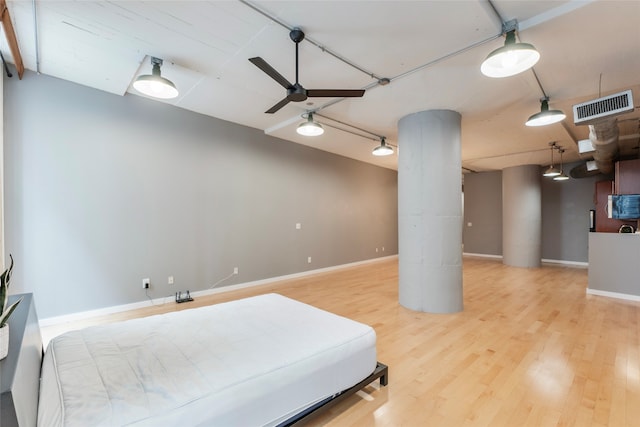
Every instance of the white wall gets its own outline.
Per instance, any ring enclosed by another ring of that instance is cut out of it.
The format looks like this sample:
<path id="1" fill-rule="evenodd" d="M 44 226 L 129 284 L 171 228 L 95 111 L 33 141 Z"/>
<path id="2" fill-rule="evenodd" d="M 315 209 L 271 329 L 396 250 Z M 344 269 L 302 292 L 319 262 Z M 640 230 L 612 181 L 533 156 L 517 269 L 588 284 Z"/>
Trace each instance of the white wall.
<path id="1" fill-rule="evenodd" d="M 146 300 L 141 278 L 152 278 L 151 297 L 158 298 L 182 290 L 203 290 L 238 267 L 241 273 L 223 284 L 230 285 L 364 260 L 397 253 L 397 173 L 392 171 L 267 136 L 261 130 L 251 129 L 131 95 L 120 97 L 34 73 L 26 73 L 24 80 L 4 79 L 5 131 L 6 249 L 16 260 L 13 291 L 34 292 L 40 318 Z M 168 286 L 167 276 L 174 275 L 176 285 Z"/>

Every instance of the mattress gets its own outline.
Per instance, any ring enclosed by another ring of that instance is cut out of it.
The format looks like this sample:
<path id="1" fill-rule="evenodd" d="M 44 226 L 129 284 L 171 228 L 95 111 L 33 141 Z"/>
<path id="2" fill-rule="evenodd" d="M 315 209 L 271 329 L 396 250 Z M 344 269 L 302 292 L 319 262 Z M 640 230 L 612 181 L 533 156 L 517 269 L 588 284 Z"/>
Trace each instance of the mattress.
<path id="1" fill-rule="evenodd" d="M 48 346 L 43 361 L 38 416 L 38 426 L 269 426 L 276 425 L 309 406 L 352 386 L 372 373 L 376 366 L 376 334 L 371 327 L 276 294 L 269 294 L 236 301 L 73 331 L 54 338 Z"/>

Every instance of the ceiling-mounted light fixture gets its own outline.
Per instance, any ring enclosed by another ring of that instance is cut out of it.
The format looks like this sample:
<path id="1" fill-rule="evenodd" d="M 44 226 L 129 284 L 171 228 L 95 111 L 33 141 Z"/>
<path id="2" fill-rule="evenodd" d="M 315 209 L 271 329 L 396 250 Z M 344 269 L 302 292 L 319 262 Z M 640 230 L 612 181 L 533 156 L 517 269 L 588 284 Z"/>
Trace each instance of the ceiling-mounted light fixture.
<path id="1" fill-rule="evenodd" d="M 549 167 L 550 168 L 547 168 L 543 174 L 543 176 L 548 177 L 555 177 L 560 175 L 561 173 L 554 165 L 553 156 L 553 152 L 557 147 L 556 142 L 550 142 L 549 145 L 550 145 L 551 153 L 551 163 Z"/>
<path id="2" fill-rule="evenodd" d="M 145 95 L 156 98 L 165 99 L 169 99 L 177 97 L 179 93 L 173 82 L 161 76 L 160 68 L 163 64 L 163 60 L 155 57 L 151 57 L 152 71 L 152 75 L 141 75 L 137 77 L 132 86 L 138 91 Z"/>
<path id="3" fill-rule="evenodd" d="M 323 134 L 324 130 L 322 126 L 318 123 L 313 121 L 313 113 L 309 112 L 307 115 L 307 121 L 303 122 L 299 124 L 296 130 L 297 133 L 304 136 L 318 136 Z"/>
<path id="4" fill-rule="evenodd" d="M 567 180 L 570 178 L 564 173 L 563 166 L 562 155 L 565 150 L 560 147 L 559 146 L 558 150 L 560 154 L 561 164 L 560 174 L 554 177 L 553 179 L 557 181 L 562 181 Z"/>
<path id="5" fill-rule="evenodd" d="M 375 148 L 373 149 L 372 154 L 376 156 L 385 156 L 393 154 L 394 152 L 393 148 L 386 144 L 386 139 L 385 137 L 381 137 L 381 144 Z"/>
<path id="6" fill-rule="evenodd" d="M 503 24 L 503 34 L 506 34 L 505 45 L 491 52 L 484 61 L 481 66 L 481 72 L 488 77 L 498 78 L 511 76 L 527 70 L 538 62 L 540 55 L 533 45 L 526 43 L 522 43 L 516 42 L 516 37 L 517 21 L 513 20 Z"/>
<path id="7" fill-rule="evenodd" d="M 540 99 L 541 103 L 541 111 L 530 116 L 526 122 L 526 126 L 542 126 L 551 124 L 559 122 L 565 119 L 566 115 L 560 110 L 549 110 L 548 102 L 549 98 L 546 96 Z"/>

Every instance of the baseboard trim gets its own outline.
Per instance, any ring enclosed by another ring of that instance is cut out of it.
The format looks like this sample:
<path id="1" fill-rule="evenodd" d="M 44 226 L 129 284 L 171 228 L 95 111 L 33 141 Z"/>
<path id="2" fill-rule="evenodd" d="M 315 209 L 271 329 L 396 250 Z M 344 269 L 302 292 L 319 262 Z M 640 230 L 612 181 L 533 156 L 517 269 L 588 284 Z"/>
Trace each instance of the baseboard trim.
<path id="1" fill-rule="evenodd" d="M 469 253 L 463 252 L 463 256 L 466 257 L 484 258 L 497 259 L 503 259 L 502 255 L 485 254 L 477 253 Z"/>
<path id="2" fill-rule="evenodd" d="M 280 281 L 301 278 L 308 276 L 335 271 L 339 270 L 398 258 L 398 254 L 382 257 L 334 266 L 285 275 L 217 288 L 191 292 L 191 296 L 195 297 L 234 291 L 242 289 L 267 285 Z M 132 303 L 92 310 L 45 318 L 39 320 L 39 324 L 41 328 L 70 322 L 78 321 L 100 316 L 118 313 L 131 310 L 169 303 L 174 300 L 174 295 L 168 295 L 168 296 Z"/>
<path id="3" fill-rule="evenodd" d="M 588 262 L 569 261 L 563 260 L 545 259 L 541 260 L 543 264 L 560 265 L 583 268 L 588 268 L 589 265 Z"/>
<path id="4" fill-rule="evenodd" d="M 626 300 L 631 301 L 640 301 L 640 296 L 636 295 L 626 294 L 614 292 L 597 290 L 588 288 L 587 287 L 586 292 L 589 295 L 602 296 L 606 297 Z"/>
<path id="5" fill-rule="evenodd" d="M 561 260 L 547 259 L 541 259 L 541 264 L 554 265 L 563 265 L 573 267 L 584 268 L 588 268 L 588 262 L 582 262 Z M 497 259 L 502 260 L 504 256 L 500 255 L 487 254 L 475 253 L 467 253 L 463 252 L 463 257 L 478 258 L 482 258 Z"/>

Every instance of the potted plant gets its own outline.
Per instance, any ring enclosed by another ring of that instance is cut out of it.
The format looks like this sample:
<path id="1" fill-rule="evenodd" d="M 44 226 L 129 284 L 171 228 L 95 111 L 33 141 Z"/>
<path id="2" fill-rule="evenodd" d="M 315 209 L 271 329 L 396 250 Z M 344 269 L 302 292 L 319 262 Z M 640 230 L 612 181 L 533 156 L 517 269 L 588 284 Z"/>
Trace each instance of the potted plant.
<path id="1" fill-rule="evenodd" d="M 11 276 L 13 265 L 13 259 L 11 255 L 9 255 L 11 260 L 9 268 L 4 271 L 0 276 L 0 360 L 5 358 L 8 354 L 9 330 L 8 319 L 15 309 L 21 300 L 21 298 L 12 304 L 8 306 L 8 288 Z"/>

